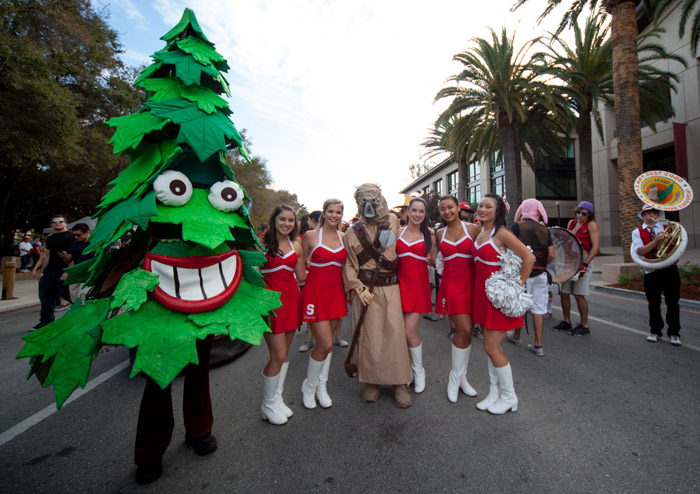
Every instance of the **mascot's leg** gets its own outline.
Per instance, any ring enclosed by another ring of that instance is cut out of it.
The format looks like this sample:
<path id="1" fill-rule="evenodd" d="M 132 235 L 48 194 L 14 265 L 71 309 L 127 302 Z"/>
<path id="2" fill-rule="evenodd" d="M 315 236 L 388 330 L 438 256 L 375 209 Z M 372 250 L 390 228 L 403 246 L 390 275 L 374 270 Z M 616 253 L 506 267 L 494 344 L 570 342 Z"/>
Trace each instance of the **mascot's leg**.
<path id="1" fill-rule="evenodd" d="M 319 404 L 323 408 L 330 408 L 332 405 L 332 401 L 330 397 L 327 392 L 327 384 L 332 353 L 332 352 L 327 355 L 326 361 L 324 361 L 319 378 L 318 383 L 315 394 Z"/>
<path id="2" fill-rule="evenodd" d="M 279 407 L 277 398 L 278 394 L 278 385 L 281 375 L 281 373 L 275 376 L 269 377 L 262 374 L 263 380 L 263 402 L 261 406 L 261 413 L 263 420 L 268 420 L 270 424 L 278 425 L 286 424 L 288 420 Z"/>
<path id="3" fill-rule="evenodd" d="M 316 401 L 315 396 L 319 380 L 325 361 L 316 361 L 310 356 L 307 369 L 307 377 L 302 384 L 301 389 L 303 396 L 303 404 L 308 409 L 314 409 L 316 406 Z"/>
<path id="4" fill-rule="evenodd" d="M 197 340 L 198 365 L 188 365 L 184 381 L 183 406 L 183 411 L 187 445 L 192 447 L 198 455 L 204 456 L 214 452 L 217 448 L 216 438 L 211 434 L 213 419 L 209 382 L 209 361 L 213 340 L 213 334 L 202 340 Z"/>
<path id="5" fill-rule="evenodd" d="M 514 391 L 512 372 L 509 362 L 506 366 L 498 368 L 494 368 L 496 374 L 498 378 L 498 382 L 502 391 L 499 399 L 495 403 L 488 407 L 488 411 L 493 414 L 504 414 L 511 409 L 513 412 L 517 411 L 518 401 L 517 397 Z"/>
<path id="6" fill-rule="evenodd" d="M 425 388 L 425 371 L 422 365 L 422 343 L 414 348 L 409 347 L 409 354 L 412 373 L 412 377 L 414 384 L 414 389 L 416 393 L 422 393 Z"/>
<path id="7" fill-rule="evenodd" d="M 139 413 L 135 449 L 135 462 L 138 466 L 136 474 L 136 481 L 140 484 L 146 484 L 157 480 L 162 472 L 162 457 L 170 442 L 174 425 L 171 394 L 171 385 L 162 390 L 159 385 L 148 376 L 146 383 Z"/>
<path id="8" fill-rule="evenodd" d="M 490 381 L 489 393 L 488 393 L 487 397 L 476 405 L 478 409 L 483 411 L 487 409 L 498 400 L 500 393 L 500 389 L 499 384 L 498 377 L 496 373 L 495 368 L 492 362 L 489 357 L 488 362 L 488 369 Z"/>
<path id="9" fill-rule="evenodd" d="M 362 398 L 364 402 L 376 402 L 380 395 L 380 385 L 374 384 L 366 383 L 362 394 Z"/>
<path id="10" fill-rule="evenodd" d="M 278 406 L 282 412 L 287 418 L 291 418 L 293 415 L 293 411 L 284 403 L 282 394 L 283 394 L 284 385 L 289 365 L 289 362 L 284 362 L 282 365 L 279 377 L 277 389 L 277 394 L 276 398 Z"/>

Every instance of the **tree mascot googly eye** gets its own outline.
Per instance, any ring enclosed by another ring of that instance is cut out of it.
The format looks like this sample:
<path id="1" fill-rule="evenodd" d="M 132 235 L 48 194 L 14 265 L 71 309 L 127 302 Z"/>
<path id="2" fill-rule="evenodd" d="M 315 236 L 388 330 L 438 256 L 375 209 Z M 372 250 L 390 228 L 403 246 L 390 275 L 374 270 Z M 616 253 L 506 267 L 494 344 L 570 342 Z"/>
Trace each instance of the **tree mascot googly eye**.
<path id="1" fill-rule="evenodd" d="M 186 175 L 178 171 L 168 170 L 157 177 L 153 183 L 153 186 L 157 199 L 162 203 L 169 206 L 180 206 L 184 205 L 190 200 L 193 191 L 193 187 Z"/>
<path id="2" fill-rule="evenodd" d="M 217 209 L 223 212 L 227 212 L 234 211 L 240 208 L 243 203 L 244 197 L 243 191 L 235 182 L 228 180 L 217 182 L 210 187 L 210 192 L 208 198 L 209 202 Z"/>

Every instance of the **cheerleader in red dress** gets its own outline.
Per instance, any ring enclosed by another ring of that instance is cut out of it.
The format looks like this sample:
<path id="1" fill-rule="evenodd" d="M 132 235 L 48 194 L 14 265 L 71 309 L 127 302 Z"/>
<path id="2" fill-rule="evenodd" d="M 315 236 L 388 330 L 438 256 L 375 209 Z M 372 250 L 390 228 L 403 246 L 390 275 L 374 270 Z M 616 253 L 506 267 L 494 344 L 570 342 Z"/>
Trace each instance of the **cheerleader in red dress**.
<path id="1" fill-rule="evenodd" d="M 311 331 L 317 344 L 310 356 L 307 371 L 307 376 L 302 385 L 303 403 L 306 408 L 312 409 L 316 407 L 316 398 L 323 409 L 332 406 L 332 401 L 327 392 L 328 373 L 332 354 L 333 336 L 336 329 L 347 314 L 342 268 L 347 256 L 343 241 L 343 234 L 339 231 L 343 213 L 343 203 L 338 199 L 328 199 L 324 203 L 319 229 L 308 231 L 301 240 L 309 270 L 305 285 L 302 291 L 302 320 L 309 323 Z"/>
<path id="2" fill-rule="evenodd" d="M 303 250 L 297 238 L 298 228 L 294 209 L 285 205 L 279 205 L 273 212 L 268 223 L 272 226 L 264 234 L 263 243 L 267 249 L 265 263 L 261 268 L 266 288 L 280 293 L 280 300 L 283 305 L 270 315 L 271 332 L 264 335 L 270 354 L 270 359 L 263 371 L 263 392 L 264 398 L 261 410 L 263 418 L 276 425 L 283 425 L 293 413 L 283 402 L 282 394 L 289 363 L 288 354 L 295 330 L 300 326 L 300 293 L 297 280 L 302 281 L 306 278 Z"/>
<path id="3" fill-rule="evenodd" d="M 425 388 L 425 371 L 422 365 L 422 340 L 418 334 L 417 329 L 421 314 L 433 311 L 432 307 L 428 267 L 429 262 L 433 265 L 437 253 L 435 235 L 429 230 L 425 201 L 420 198 L 414 198 L 409 202 L 408 211 L 408 224 L 402 231 L 397 242 L 396 250 L 399 262 L 398 269 L 398 274 L 405 329 L 409 352 L 412 380 L 416 393 L 421 393 Z"/>
<path id="4" fill-rule="evenodd" d="M 446 227 L 439 230 L 436 235 L 443 258 L 444 266 L 436 303 L 436 313 L 448 314 L 456 330 L 451 347 L 451 359 L 452 363 L 447 388 L 448 399 L 455 404 L 460 389 L 469 396 L 476 396 L 476 391 L 469 384 L 466 377 L 471 348 L 472 320 L 472 293 L 474 268 L 471 247 L 479 229 L 474 225 L 462 222 L 459 215 L 460 211 L 459 204 L 454 196 L 444 196 L 439 200 L 440 215 Z"/>
<path id="5" fill-rule="evenodd" d="M 511 366 L 502 350 L 501 345 L 507 331 L 523 325 L 523 317 L 511 318 L 506 316 L 493 306 L 486 296 L 485 283 L 492 273 L 500 269 L 499 257 L 509 249 L 522 259 L 520 281 L 524 285 L 534 264 L 535 257 L 519 239 L 509 230 L 505 228 L 506 210 L 503 199 L 495 194 L 486 194 L 477 207 L 477 215 L 483 227 L 472 248 L 475 262 L 475 277 L 473 303 L 474 309 L 474 323 L 481 325 L 484 331 L 484 348 L 489 358 L 488 365 L 490 381 L 489 395 L 476 405 L 479 410 L 487 410 L 494 414 L 504 414 L 509 410 L 516 411 L 518 402 L 514 390 Z"/>

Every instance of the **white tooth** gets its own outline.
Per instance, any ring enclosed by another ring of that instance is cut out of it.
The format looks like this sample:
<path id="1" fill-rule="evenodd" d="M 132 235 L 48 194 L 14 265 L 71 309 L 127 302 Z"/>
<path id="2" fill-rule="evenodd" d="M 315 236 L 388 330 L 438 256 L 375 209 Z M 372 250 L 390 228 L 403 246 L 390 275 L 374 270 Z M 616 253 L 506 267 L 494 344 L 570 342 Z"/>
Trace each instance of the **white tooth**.
<path id="1" fill-rule="evenodd" d="M 204 281 L 204 288 L 207 298 L 213 297 L 221 293 L 226 287 L 223 283 L 219 270 L 219 263 L 202 269 L 202 278 Z"/>
<path id="2" fill-rule="evenodd" d="M 203 300 L 204 298 L 201 289 L 198 269 L 176 268 L 177 269 L 179 284 L 179 290 L 180 298 L 184 300 L 193 301 Z"/>
<path id="3" fill-rule="evenodd" d="M 169 295 L 174 297 L 176 296 L 173 275 L 173 269 L 172 267 L 156 261 L 151 260 L 151 271 L 159 276 L 159 286 L 162 291 Z"/>
<path id="4" fill-rule="evenodd" d="M 235 255 L 233 255 L 225 260 L 221 262 L 222 269 L 224 274 L 224 278 L 226 282 L 226 286 L 230 285 L 235 275 L 236 271 L 237 263 L 237 259 Z"/>

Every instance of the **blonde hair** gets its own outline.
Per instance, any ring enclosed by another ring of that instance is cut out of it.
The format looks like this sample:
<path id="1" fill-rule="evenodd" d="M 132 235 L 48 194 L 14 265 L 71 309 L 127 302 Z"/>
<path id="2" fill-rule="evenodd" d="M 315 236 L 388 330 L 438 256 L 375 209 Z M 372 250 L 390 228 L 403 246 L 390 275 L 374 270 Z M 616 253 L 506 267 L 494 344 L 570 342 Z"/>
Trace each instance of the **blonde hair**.
<path id="1" fill-rule="evenodd" d="M 340 204 L 344 212 L 344 205 L 343 201 L 337 198 L 330 198 L 324 201 L 322 210 L 323 212 L 320 219 L 319 223 L 319 227 L 323 226 L 325 222 L 325 213 L 328 207 L 334 204 Z M 342 221 L 338 225 L 336 229 L 341 230 Z"/>

